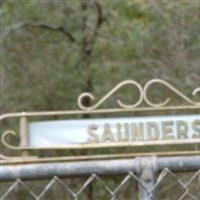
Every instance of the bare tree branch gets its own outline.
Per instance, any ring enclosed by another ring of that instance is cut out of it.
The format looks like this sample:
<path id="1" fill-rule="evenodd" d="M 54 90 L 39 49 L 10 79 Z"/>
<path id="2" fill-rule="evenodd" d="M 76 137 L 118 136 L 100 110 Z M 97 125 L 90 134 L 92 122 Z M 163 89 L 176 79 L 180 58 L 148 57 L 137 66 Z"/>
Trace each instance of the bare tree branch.
<path id="1" fill-rule="evenodd" d="M 93 80 L 90 67 L 91 59 L 91 55 L 93 51 L 93 47 L 95 43 L 100 29 L 104 20 L 103 14 L 102 7 L 99 3 L 100 2 L 94 1 L 92 5 L 86 0 L 84 0 L 81 5 L 83 12 L 82 23 L 83 37 L 82 37 L 80 42 L 81 56 L 81 62 L 83 67 L 87 68 L 86 80 L 86 84 L 83 89 L 85 91 L 91 92 L 93 88 Z M 90 27 L 88 26 L 89 22 L 89 17 L 87 11 L 90 7 L 91 6 L 91 8 L 96 10 L 95 22 L 90 25 Z M 88 105 L 89 106 L 91 102 L 90 101 L 89 99 L 85 99 L 84 105 Z M 85 115 L 82 117 L 87 118 L 89 117 L 89 115 Z"/>
<path id="2" fill-rule="evenodd" d="M 68 37 L 68 39 L 72 42 L 76 42 L 76 40 L 72 34 L 65 28 L 61 26 L 55 27 L 56 26 L 51 26 L 46 24 L 40 23 L 23 22 L 18 22 L 20 23 L 14 23 L 16 24 L 12 25 L 9 27 L 3 30 L 1 36 L 3 38 L 7 37 L 9 34 L 19 29 L 27 27 L 32 27 L 41 28 L 47 30 L 58 32 L 62 33 L 63 34 Z"/>
<path id="3" fill-rule="evenodd" d="M 99 3 L 100 2 L 95 1 L 94 4 L 95 8 L 97 12 L 96 20 L 94 26 L 90 25 L 90 31 L 92 28 L 92 34 L 88 36 L 87 34 L 88 22 L 88 18 L 87 16 L 83 16 L 83 28 L 84 34 L 81 42 L 82 46 L 82 49 L 85 55 L 86 56 L 90 56 L 92 52 L 93 47 L 95 43 L 96 38 L 99 34 L 99 30 L 101 26 L 104 21 L 105 20 L 103 16 L 102 7 Z M 86 10 L 88 7 L 86 2 L 83 2 L 82 5 L 83 10 Z"/>
<path id="4" fill-rule="evenodd" d="M 94 4 L 96 7 L 98 15 L 97 16 L 97 27 L 100 27 L 104 20 L 102 9 L 101 4 L 100 6 L 99 2 L 95 2 Z"/>

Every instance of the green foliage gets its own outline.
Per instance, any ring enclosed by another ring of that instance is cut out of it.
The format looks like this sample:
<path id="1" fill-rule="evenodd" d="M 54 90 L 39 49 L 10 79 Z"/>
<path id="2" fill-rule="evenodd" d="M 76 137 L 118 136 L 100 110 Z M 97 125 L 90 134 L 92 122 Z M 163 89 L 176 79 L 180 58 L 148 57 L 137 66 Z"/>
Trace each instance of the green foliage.
<path id="1" fill-rule="evenodd" d="M 187 95 L 191 95 L 191 91 L 199 85 L 200 66 L 200 60 L 199 56 L 200 48 L 200 0 L 154 0 L 150 1 L 144 0 L 39 0 L 4 0 L 0 5 L 0 107 L 0 114 L 11 112 L 48 110 L 62 110 L 77 109 L 76 101 L 79 94 L 86 91 L 94 93 L 98 99 L 122 80 L 133 79 L 141 83 L 153 78 L 162 78 L 174 84 Z M 131 88 L 127 88 L 119 92 L 103 106 L 108 107 L 116 107 L 115 99 L 120 96 L 124 102 L 134 103 L 131 101 L 137 98 L 137 93 L 132 92 Z M 153 92 L 159 100 L 169 94 L 161 89 Z M 179 98 L 175 99 L 172 94 L 174 100 L 178 102 Z M 10 124 L 5 123 L 3 128 Z"/>
<path id="2" fill-rule="evenodd" d="M 194 0 L 190 2 L 186 1 L 103 1 L 98 2 L 102 12 L 103 22 L 99 28 L 95 30 L 97 14 L 97 10 L 93 1 L 85 1 L 86 8 L 82 5 L 81 1 L 41 1 L 31 0 L 27 1 L 19 0 L 18 2 L 14 1 L 7 1 L 3 3 L 0 8 L 2 32 L 8 28 L 20 22 L 33 23 L 40 23 L 55 27 L 61 26 L 76 38 L 76 42 L 70 41 L 68 37 L 59 31 L 44 29 L 40 27 L 23 27 L 12 31 L 7 36 L 3 38 L 3 59 L 1 67 L 4 72 L 4 77 L 0 76 L 5 80 L 1 86 L 3 91 L 3 98 L 1 98 L 1 106 L 4 112 L 9 112 L 27 110 L 44 110 L 67 109 L 76 108 L 76 98 L 79 93 L 89 89 L 87 85 L 87 80 L 92 78 L 92 92 L 96 93 L 100 96 L 120 81 L 126 79 L 135 79 L 142 82 L 154 77 L 164 78 L 176 83 L 179 88 L 184 90 L 187 84 L 189 89 L 197 85 L 199 69 L 199 20 L 200 15 L 199 10 L 200 6 L 199 2 Z M 85 57 L 84 52 L 91 42 L 93 52 Z M 94 31 L 98 31 L 94 41 L 91 38 Z M 184 80 L 185 86 L 181 84 Z"/>

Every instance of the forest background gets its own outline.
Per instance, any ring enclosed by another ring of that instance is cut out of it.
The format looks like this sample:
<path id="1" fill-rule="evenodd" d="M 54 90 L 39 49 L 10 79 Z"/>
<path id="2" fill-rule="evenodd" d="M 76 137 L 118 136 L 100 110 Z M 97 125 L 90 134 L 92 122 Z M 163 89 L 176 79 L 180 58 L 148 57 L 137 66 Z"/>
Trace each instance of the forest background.
<path id="1" fill-rule="evenodd" d="M 0 114 L 25 111 L 64 110 L 77 109 L 77 98 L 81 92 L 91 92 L 99 99 L 118 83 L 127 79 L 135 80 L 143 85 L 149 80 L 156 78 L 164 79 L 172 84 L 190 98 L 193 89 L 199 86 L 200 68 L 200 0 L 194 0 L 87 0 L 0 0 Z M 119 96 L 123 101 L 132 103 L 138 94 L 132 91 L 132 88 L 127 87 L 120 91 L 105 103 L 102 107 L 116 107 L 116 100 Z M 177 96 L 161 87 L 151 91 L 157 102 L 162 101 L 166 96 L 170 96 L 176 104 L 182 102 Z M 10 122 L 1 122 L 1 134 L 3 130 L 10 126 Z M 85 102 L 88 106 L 92 102 Z"/>

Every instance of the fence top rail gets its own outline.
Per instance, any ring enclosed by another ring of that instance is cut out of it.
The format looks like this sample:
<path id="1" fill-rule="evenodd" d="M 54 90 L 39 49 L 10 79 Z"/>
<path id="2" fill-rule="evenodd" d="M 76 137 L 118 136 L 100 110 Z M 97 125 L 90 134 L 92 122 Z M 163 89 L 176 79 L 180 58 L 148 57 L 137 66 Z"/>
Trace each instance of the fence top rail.
<path id="1" fill-rule="evenodd" d="M 161 171 L 166 168 L 174 172 L 185 172 L 196 171 L 200 169 L 200 156 L 194 156 L 160 157 L 156 157 L 139 157 L 131 159 L 106 160 L 90 161 L 65 162 L 47 163 L 24 164 L 12 165 L 13 164 L 5 165 L 1 165 L 0 181 L 5 181 L 19 179 L 30 179 L 47 178 L 55 176 L 62 177 L 66 177 L 87 176 L 94 173 L 101 175 L 108 175 L 125 174 L 129 172 L 133 172 L 139 174 L 143 168 L 147 164 L 151 164 L 155 171 Z"/>

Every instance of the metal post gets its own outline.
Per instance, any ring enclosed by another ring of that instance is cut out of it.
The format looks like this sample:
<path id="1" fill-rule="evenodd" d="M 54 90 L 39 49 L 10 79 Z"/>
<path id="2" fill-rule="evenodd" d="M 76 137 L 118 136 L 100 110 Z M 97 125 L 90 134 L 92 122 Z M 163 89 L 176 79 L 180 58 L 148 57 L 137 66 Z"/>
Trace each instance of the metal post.
<path id="1" fill-rule="evenodd" d="M 139 191 L 138 195 L 140 200 L 155 200 L 156 198 L 156 191 L 153 191 L 152 189 L 155 184 L 157 179 L 158 167 L 158 161 L 157 157 L 144 157 L 140 158 L 136 158 L 139 160 L 138 173 L 140 180 L 138 183 L 138 187 Z"/>
<path id="2" fill-rule="evenodd" d="M 21 118 L 20 116 L 20 146 L 24 147 L 28 146 L 28 120 L 26 116 L 22 116 Z M 23 151 L 22 154 L 23 157 L 28 156 L 28 151 Z"/>

